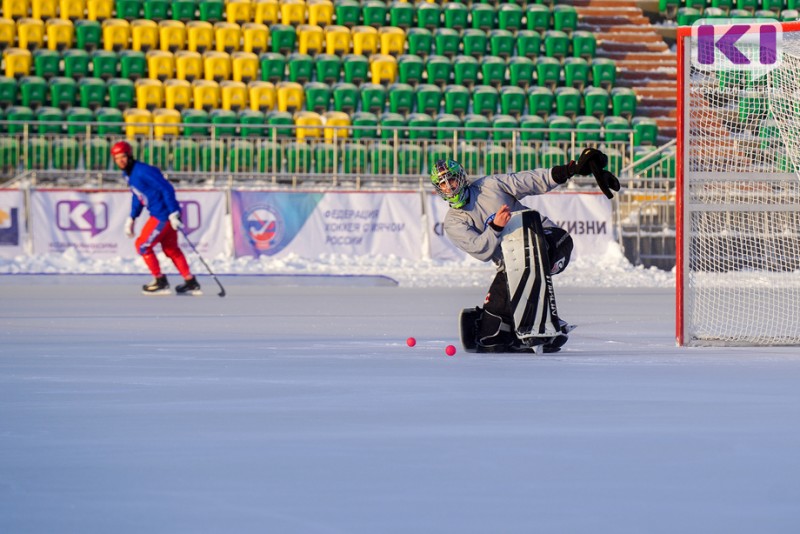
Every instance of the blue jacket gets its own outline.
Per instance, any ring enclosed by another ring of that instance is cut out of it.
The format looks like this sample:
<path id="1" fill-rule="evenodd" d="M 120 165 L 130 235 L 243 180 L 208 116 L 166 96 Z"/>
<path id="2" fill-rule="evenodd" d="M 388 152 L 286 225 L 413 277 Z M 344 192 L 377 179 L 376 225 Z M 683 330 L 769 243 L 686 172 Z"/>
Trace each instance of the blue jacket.
<path id="1" fill-rule="evenodd" d="M 151 215 L 160 221 L 167 221 L 170 214 L 180 210 L 173 185 L 166 179 L 158 168 L 135 160 L 130 174 L 124 173 L 133 195 L 132 199 L 131 216 L 135 220 L 140 214 L 145 206 Z"/>

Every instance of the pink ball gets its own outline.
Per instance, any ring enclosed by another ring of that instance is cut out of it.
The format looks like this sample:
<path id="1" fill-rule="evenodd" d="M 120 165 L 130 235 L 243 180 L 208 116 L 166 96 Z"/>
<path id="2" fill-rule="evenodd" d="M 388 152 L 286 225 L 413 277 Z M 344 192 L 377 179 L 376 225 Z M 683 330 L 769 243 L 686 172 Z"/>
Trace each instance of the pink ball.
<path id="1" fill-rule="evenodd" d="M 409 337 L 406 341 L 407 345 L 410 347 L 414 347 L 416 344 L 416 339 L 413 337 Z"/>
<path id="2" fill-rule="evenodd" d="M 452 356 L 456 354 L 456 349 L 453 345 L 449 345 L 445 348 L 445 352 L 448 356 Z"/>

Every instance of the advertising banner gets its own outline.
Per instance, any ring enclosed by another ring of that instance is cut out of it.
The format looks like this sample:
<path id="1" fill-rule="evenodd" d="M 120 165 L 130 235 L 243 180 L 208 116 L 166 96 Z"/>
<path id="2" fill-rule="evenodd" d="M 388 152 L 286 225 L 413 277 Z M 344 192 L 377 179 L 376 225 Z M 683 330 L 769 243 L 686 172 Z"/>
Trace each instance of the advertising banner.
<path id="1" fill-rule="evenodd" d="M 124 224 L 131 211 L 131 193 L 127 191 L 92 191 L 38 190 L 31 193 L 32 230 L 33 250 L 34 254 L 61 253 L 72 247 L 82 254 L 100 258 L 123 257 L 137 257 L 133 239 L 124 235 Z M 201 253 L 212 255 L 226 253 L 229 249 L 226 242 L 225 197 L 224 192 L 194 191 L 181 191 L 179 197 L 186 231 Z M 146 209 L 137 219 L 135 229 L 139 230 L 148 216 Z"/>
<path id="2" fill-rule="evenodd" d="M 537 211 L 570 233 L 574 243 L 572 259 L 604 254 L 613 240 L 612 208 L 611 203 L 605 196 L 599 193 L 557 193 L 553 192 L 543 195 L 529 196 L 522 199 L 523 204 Z M 430 253 L 431 259 L 444 260 L 464 259 L 467 255 L 456 248 L 444 234 L 442 228 L 442 223 L 449 207 L 437 194 L 427 194 L 428 210 Z"/>
<path id="3" fill-rule="evenodd" d="M 25 228 L 24 196 L 22 191 L 14 189 L 8 189 L 4 190 L 0 190 L 0 257 L 12 257 L 26 253 L 24 248 L 27 240 L 27 236 Z"/>
<path id="4" fill-rule="evenodd" d="M 342 254 L 356 256 L 393 255 L 400 258 L 419 259 L 422 254 L 421 204 L 418 192 L 314 192 L 232 191 L 231 203 L 235 256 L 246 256 L 296 254 L 302 257 L 313 258 L 323 254 Z"/>

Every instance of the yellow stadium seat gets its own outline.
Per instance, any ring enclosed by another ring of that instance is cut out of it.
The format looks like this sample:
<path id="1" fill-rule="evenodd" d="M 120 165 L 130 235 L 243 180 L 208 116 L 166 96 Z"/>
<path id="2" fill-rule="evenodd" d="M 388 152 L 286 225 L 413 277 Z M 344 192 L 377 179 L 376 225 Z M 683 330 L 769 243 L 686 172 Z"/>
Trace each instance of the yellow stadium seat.
<path id="1" fill-rule="evenodd" d="M 203 54 L 203 59 L 204 79 L 219 82 L 223 80 L 227 80 L 231 78 L 232 70 L 230 55 L 224 52 L 212 51 L 208 51 Z"/>
<path id="2" fill-rule="evenodd" d="M 43 21 L 39 19 L 27 18 L 20 18 L 17 22 L 17 29 L 18 47 L 32 50 L 36 48 L 40 48 L 44 46 L 45 25 Z"/>
<path id="3" fill-rule="evenodd" d="M 297 140 L 300 141 L 310 138 L 320 138 L 322 134 L 323 119 L 319 113 L 311 111 L 299 111 L 294 114 L 294 122 L 297 127 L 296 132 L 295 130 Z"/>
<path id="4" fill-rule="evenodd" d="M 257 80 L 259 76 L 259 59 L 256 54 L 249 52 L 236 52 L 231 55 L 232 73 L 232 80 L 247 83 L 254 80 Z"/>
<path id="5" fill-rule="evenodd" d="M 277 0 L 257 0 L 253 6 L 254 12 L 253 22 L 261 24 L 270 25 L 275 24 L 279 22 L 279 4 Z"/>
<path id="6" fill-rule="evenodd" d="M 238 81 L 227 80 L 220 83 L 220 89 L 222 109 L 230 110 L 237 112 L 247 108 L 248 102 L 248 90 L 246 84 Z"/>
<path id="7" fill-rule="evenodd" d="M 28 0 L 2 0 L 2 6 L 3 16 L 7 18 L 14 18 L 27 17 L 30 6 Z"/>
<path id="8" fill-rule="evenodd" d="M 204 21 L 191 21 L 186 24 L 188 38 L 187 47 L 188 50 L 201 53 L 214 49 L 214 29 L 211 23 Z"/>
<path id="9" fill-rule="evenodd" d="M 161 139 L 167 136 L 178 136 L 180 133 L 181 115 L 179 111 L 175 109 L 160 108 L 153 111 L 154 135 L 155 139 Z"/>
<path id="10" fill-rule="evenodd" d="M 52 50 L 61 51 L 72 48 L 74 37 L 74 26 L 71 20 L 52 18 L 47 20 L 45 25 L 47 38 L 48 49 Z"/>
<path id="11" fill-rule="evenodd" d="M 115 6 L 113 0 L 87 0 L 87 18 L 90 20 L 97 20 L 101 21 L 107 18 L 112 18 L 114 13 Z"/>
<path id="12" fill-rule="evenodd" d="M 324 133 L 324 137 L 327 142 L 331 142 L 335 139 L 344 139 L 349 137 L 349 126 L 351 126 L 351 119 L 348 113 L 337 111 L 328 111 L 323 114 L 323 118 L 325 126 Z"/>
<path id="13" fill-rule="evenodd" d="M 124 120 L 126 124 L 126 136 L 131 139 L 140 136 L 150 136 L 150 126 L 146 124 L 134 124 L 137 123 L 152 123 L 153 119 L 151 111 L 140 108 L 129 108 L 124 111 Z"/>
<path id="14" fill-rule="evenodd" d="M 176 51 L 186 49 L 187 33 L 186 25 L 182 22 L 177 20 L 163 20 L 158 22 L 159 30 L 160 49 L 166 51 L 175 53 Z"/>
<path id="15" fill-rule="evenodd" d="M 175 69 L 175 62 L 173 53 L 161 50 L 151 50 L 146 53 L 146 58 L 148 69 L 148 78 L 160 80 L 161 82 L 174 77 Z"/>
<path id="16" fill-rule="evenodd" d="M 251 110 L 264 112 L 274 110 L 276 105 L 276 92 L 273 82 L 260 81 L 253 81 L 248 84 L 248 94 L 249 106 Z"/>
<path id="17" fill-rule="evenodd" d="M 337 25 L 329 25 L 324 28 L 326 45 L 326 53 L 338 55 L 342 56 L 350 53 L 352 42 L 350 29 L 345 26 Z"/>
<path id="18" fill-rule="evenodd" d="M 4 48 L 9 47 L 15 44 L 16 34 L 16 25 L 12 19 L 8 18 L 0 18 L 0 48 Z"/>
<path id="19" fill-rule="evenodd" d="M 241 42 L 241 29 L 238 24 L 223 22 L 218 22 L 214 24 L 215 40 L 215 49 L 219 52 L 225 52 L 229 54 L 240 50 Z"/>
<path id="20" fill-rule="evenodd" d="M 31 4 L 31 17 L 43 20 L 57 17 L 59 0 L 33 0 Z"/>
<path id="21" fill-rule="evenodd" d="M 5 64 L 5 76 L 13 78 L 30 75 L 32 63 L 32 54 L 29 50 L 21 48 L 6 48 L 3 52 L 3 57 Z"/>
<path id="22" fill-rule="evenodd" d="M 202 55 L 198 52 L 187 50 L 182 50 L 175 53 L 175 62 L 176 78 L 190 82 L 203 77 L 203 62 Z"/>
<path id="23" fill-rule="evenodd" d="M 276 93 L 277 107 L 278 111 L 292 112 L 303 109 L 304 99 L 304 91 L 301 84 L 294 82 L 284 81 L 278 83 L 276 87 Z"/>
<path id="24" fill-rule="evenodd" d="M 131 34 L 132 38 L 131 49 L 145 52 L 158 49 L 159 45 L 160 34 L 158 24 L 154 21 L 142 19 L 138 19 L 131 22 Z"/>
<path id="25" fill-rule="evenodd" d="M 295 26 L 306 22 L 306 3 L 302 0 L 282 0 L 279 5 L 280 15 L 280 21 L 282 24 Z"/>
<path id="26" fill-rule="evenodd" d="M 162 107 L 164 102 L 164 92 L 163 83 L 156 79 L 143 78 L 136 80 L 135 85 L 136 100 L 137 108 L 151 110 Z"/>
<path id="27" fill-rule="evenodd" d="M 372 83 L 388 85 L 394 83 L 397 77 L 397 60 L 392 56 L 384 54 L 374 54 L 370 56 L 370 70 Z"/>
<path id="28" fill-rule="evenodd" d="M 128 21 L 123 19 L 105 19 L 102 23 L 103 46 L 105 51 L 118 51 L 129 48 L 130 34 L 130 25 Z"/>
<path id="29" fill-rule="evenodd" d="M 369 55 L 377 53 L 379 50 L 379 39 L 378 30 L 370 26 L 354 26 L 351 33 L 353 48 L 353 53 L 359 55 Z"/>
<path id="30" fill-rule="evenodd" d="M 396 27 L 383 27 L 379 29 L 380 49 L 381 54 L 387 55 L 398 56 L 404 53 L 406 37 L 405 32 L 402 28 Z"/>
<path id="31" fill-rule="evenodd" d="M 302 24 L 297 26 L 298 51 L 301 53 L 312 55 L 322 52 L 324 48 L 325 37 L 323 29 L 319 26 L 307 24 Z"/>
<path id="32" fill-rule="evenodd" d="M 206 80 L 196 80 L 192 82 L 193 92 L 193 98 L 194 108 L 208 111 L 219 108 L 220 96 L 220 88 L 217 82 Z"/>
<path id="33" fill-rule="evenodd" d="M 268 50 L 270 34 L 269 29 L 266 25 L 252 22 L 249 22 L 242 25 L 242 29 L 243 45 L 242 50 L 246 52 L 251 52 L 258 55 Z"/>
<path id="34" fill-rule="evenodd" d="M 175 109 L 179 111 L 191 108 L 192 104 L 193 90 L 190 82 L 182 79 L 170 79 L 164 82 L 165 107 L 171 109 Z"/>
<path id="35" fill-rule="evenodd" d="M 323 27 L 328 25 L 333 24 L 334 6 L 332 0 L 309 0 L 307 4 L 308 16 L 308 24 L 315 25 Z"/>
<path id="36" fill-rule="evenodd" d="M 253 17 L 251 0 L 229 0 L 226 6 L 226 18 L 227 22 L 241 25 L 252 20 Z"/>
<path id="37" fill-rule="evenodd" d="M 86 0 L 59 0 L 59 6 L 60 18 L 74 20 L 83 19 L 86 8 Z"/>

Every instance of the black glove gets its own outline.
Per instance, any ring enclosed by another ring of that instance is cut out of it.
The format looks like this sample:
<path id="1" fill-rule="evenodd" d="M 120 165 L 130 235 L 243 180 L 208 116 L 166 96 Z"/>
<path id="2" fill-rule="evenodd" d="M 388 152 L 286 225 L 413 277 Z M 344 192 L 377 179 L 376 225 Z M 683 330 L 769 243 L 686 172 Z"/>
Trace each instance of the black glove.
<path id="1" fill-rule="evenodd" d="M 593 148 L 585 148 L 576 163 L 573 174 L 583 175 L 585 176 L 595 172 L 594 171 L 591 166 L 592 163 L 596 163 L 599 169 L 604 169 L 608 164 L 608 157 L 602 152 Z"/>
<path id="2" fill-rule="evenodd" d="M 600 167 L 595 161 L 591 161 L 589 164 L 592 174 L 593 174 L 598 185 L 607 198 L 612 199 L 613 197 L 611 190 L 618 192 L 620 189 L 620 183 L 617 177 L 609 171 Z"/>

